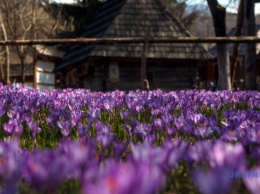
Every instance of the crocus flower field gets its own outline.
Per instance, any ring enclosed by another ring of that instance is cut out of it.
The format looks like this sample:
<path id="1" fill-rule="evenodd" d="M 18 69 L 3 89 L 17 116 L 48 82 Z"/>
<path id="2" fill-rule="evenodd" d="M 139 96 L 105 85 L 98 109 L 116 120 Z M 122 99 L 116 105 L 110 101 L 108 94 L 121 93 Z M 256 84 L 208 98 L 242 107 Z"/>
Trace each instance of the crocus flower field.
<path id="1" fill-rule="evenodd" d="M 0 85 L 0 193 L 79 193 L 112 194 L 195 193 L 215 194 L 234 193 L 260 193 L 260 92 L 202 91 L 190 90 L 182 91 L 164 92 L 160 90 L 150 91 L 133 91 L 129 92 L 117 91 L 105 93 L 97 92 L 81 89 L 70 89 L 39 92 L 21 86 L 15 89 L 13 87 Z"/>

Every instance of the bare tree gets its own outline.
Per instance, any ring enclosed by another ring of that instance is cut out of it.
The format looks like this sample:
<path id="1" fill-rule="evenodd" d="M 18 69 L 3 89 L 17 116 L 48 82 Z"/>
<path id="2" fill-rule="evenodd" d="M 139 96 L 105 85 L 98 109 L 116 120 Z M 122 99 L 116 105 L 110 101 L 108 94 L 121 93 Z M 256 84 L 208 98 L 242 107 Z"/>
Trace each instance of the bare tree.
<path id="1" fill-rule="evenodd" d="M 226 44 L 221 43 L 217 43 L 218 63 L 218 87 L 222 90 L 231 90 L 231 83 L 230 68 L 230 64 L 229 53 Z M 207 0 L 208 5 L 210 9 L 211 15 L 212 15 L 215 33 L 215 35 L 220 37 L 224 37 L 227 35 L 226 32 L 226 26 L 225 22 L 226 14 L 226 8 L 225 8 L 219 4 L 217 0 Z"/>
<path id="2" fill-rule="evenodd" d="M 21 38 L 21 39 L 24 39 L 28 31 L 30 30 L 31 26 L 32 25 L 26 26 L 26 25 L 24 21 L 25 15 L 25 14 L 29 13 L 25 10 L 28 8 L 26 4 L 22 7 L 18 4 L 17 0 L 12 1 L 3 0 L 3 6 L 2 10 L 4 10 L 3 13 L 5 13 L 5 17 L 9 31 L 10 36 L 7 38 L 12 39 L 17 39 L 18 37 L 20 38 L 18 35 L 18 30 L 16 29 L 21 29 L 19 31 L 20 34 L 22 31 Z M 21 65 L 21 72 L 22 78 L 22 82 L 23 84 L 25 80 L 24 71 L 24 62 L 26 54 L 24 48 L 24 46 L 16 46 L 16 49 L 20 59 Z M 18 28 L 18 20 L 22 21 L 21 22 Z"/>
<path id="3" fill-rule="evenodd" d="M 42 1 L 38 0 L 2 0 L 2 4 L 0 6 L 2 11 L 3 21 L 6 27 L 8 39 L 19 39 L 23 40 L 26 39 L 49 38 L 50 34 L 52 34 L 55 29 L 57 28 L 52 26 L 57 26 L 57 22 L 58 18 L 52 18 L 51 14 L 47 13 L 45 7 L 48 5 L 42 3 Z M 32 51 L 35 49 L 30 49 L 30 46 L 26 46 L 22 45 L 23 46 L 15 46 L 15 49 L 19 57 L 21 68 L 22 83 L 26 82 L 25 81 L 25 60 L 28 54 L 28 50 Z"/>
<path id="4" fill-rule="evenodd" d="M 4 80 L 5 78 L 5 82 L 10 85 L 10 55 L 9 48 L 6 44 L 5 48 L 5 52 L 4 50 L 5 55 L 5 59 L 6 67 L 6 76 L 4 76 L 3 65 L 1 64 L 0 63 L 1 67 L 0 66 L 1 74 L 1 80 Z M 3 39 L 6 40 L 8 39 L 7 36 L 5 25 L 4 25 L 1 12 L 1 8 L 0 10 L 0 22 L 1 28 L 3 35 Z"/>
<path id="5" fill-rule="evenodd" d="M 254 43 L 249 43 L 251 44 L 246 44 L 245 64 L 245 86 L 247 90 L 255 90 L 257 89 L 256 78 L 256 58 L 257 60 L 256 51 L 256 44 Z M 244 0 L 245 16 L 245 31 L 246 36 L 256 36 L 255 25 L 255 20 L 254 5 L 255 1 L 253 0 L 246 0 L 245 2 Z"/>
<path id="6" fill-rule="evenodd" d="M 233 36 L 241 36 L 241 33 L 244 21 L 244 0 L 240 0 L 238 12 L 235 35 Z M 232 73 L 232 85 L 234 88 L 234 82 L 236 73 L 237 61 L 238 51 L 239 47 L 239 43 L 234 43 L 233 45 L 232 58 L 231 62 L 231 66 L 233 70 Z"/>
<path id="7" fill-rule="evenodd" d="M 192 29 L 191 28 L 194 22 L 199 15 L 199 12 L 194 6 L 192 10 L 191 7 L 188 11 L 188 3 L 187 5 L 188 0 L 160 0 L 171 13 L 173 15 L 188 29 Z"/>

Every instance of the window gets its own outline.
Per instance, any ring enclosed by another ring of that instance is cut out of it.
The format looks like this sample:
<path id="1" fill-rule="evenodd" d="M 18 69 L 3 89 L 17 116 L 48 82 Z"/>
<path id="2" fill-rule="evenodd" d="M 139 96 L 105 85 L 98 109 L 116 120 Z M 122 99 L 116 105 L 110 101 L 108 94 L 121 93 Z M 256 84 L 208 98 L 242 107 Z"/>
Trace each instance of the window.
<path id="1" fill-rule="evenodd" d="M 119 79 L 119 67 L 117 63 L 110 63 L 109 68 L 109 77 L 110 81 L 115 82 L 117 82 Z"/>

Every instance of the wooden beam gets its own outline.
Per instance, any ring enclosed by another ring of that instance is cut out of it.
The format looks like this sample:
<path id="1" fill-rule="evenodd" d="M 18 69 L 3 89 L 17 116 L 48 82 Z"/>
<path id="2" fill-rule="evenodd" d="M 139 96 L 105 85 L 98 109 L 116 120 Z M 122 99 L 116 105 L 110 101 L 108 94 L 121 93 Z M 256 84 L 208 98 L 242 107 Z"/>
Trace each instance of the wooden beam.
<path id="1" fill-rule="evenodd" d="M 143 90 L 149 90 L 149 83 L 146 77 L 147 71 L 146 72 L 147 67 L 146 63 L 146 59 L 148 47 L 148 43 L 150 35 L 151 29 L 151 27 L 149 27 L 149 28 L 146 35 L 145 40 L 145 42 L 143 44 L 143 52 L 142 56 L 141 71 L 141 81 L 143 86 Z"/>
<path id="2" fill-rule="evenodd" d="M 0 41 L 0 46 L 11 45 L 9 46 L 18 45 L 46 45 L 69 44 L 100 44 L 104 45 L 115 44 L 130 44 L 143 43 L 145 42 L 145 38 L 138 38 L 126 37 L 124 38 L 87 38 L 65 39 L 49 39 L 27 40 L 12 40 Z M 243 36 L 239 37 L 202 37 L 204 38 L 196 37 L 186 37 L 166 38 L 160 37 L 156 38 L 152 38 L 152 36 L 149 40 L 149 44 L 164 43 L 219 43 L 233 43 L 237 42 L 242 43 L 260 43 L 260 37 L 250 36 Z"/>

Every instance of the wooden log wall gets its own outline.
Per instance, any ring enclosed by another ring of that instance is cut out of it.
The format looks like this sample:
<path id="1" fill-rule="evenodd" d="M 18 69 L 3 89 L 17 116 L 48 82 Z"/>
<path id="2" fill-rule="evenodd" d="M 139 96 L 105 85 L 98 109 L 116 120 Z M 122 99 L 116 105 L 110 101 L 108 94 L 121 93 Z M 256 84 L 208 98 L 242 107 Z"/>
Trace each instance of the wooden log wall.
<path id="1" fill-rule="evenodd" d="M 185 61 L 187 62 L 175 62 L 147 63 L 147 72 L 150 86 L 150 90 L 161 89 L 165 91 L 177 90 L 192 89 L 195 87 L 196 71 L 196 63 L 192 62 Z M 109 74 L 109 66 L 110 62 L 95 64 L 94 67 L 93 78 L 90 78 L 85 75 L 79 79 L 84 79 L 84 83 L 83 87 L 89 89 L 93 91 L 104 91 L 123 90 L 127 91 L 131 90 L 142 89 L 141 76 L 141 63 L 135 62 L 129 62 L 118 62 L 119 74 L 119 79 L 115 81 L 110 79 Z"/>
<path id="2" fill-rule="evenodd" d="M 190 89 L 194 88 L 194 84 L 195 78 L 196 68 L 195 64 L 191 62 L 189 63 L 185 62 L 185 63 L 176 62 L 178 63 L 151 63 L 147 62 L 147 77 L 149 81 L 150 89 L 151 90 L 157 89 L 161 89 L 165 91 L 176 90 Z M 141 67 L 139 63 L 134 63 L 121 62 L 119 65 L 120 78 L 118 82 L 110 82 L 108 78 L 107 87 L 108 90 L 113 90 L 117 89 L 122 90 L 129 90 L 142 89 L 141 76 Z"/>
<path id="3" fill-rule="evenodd" d="M 194 86 L 195 77 L 196 69 L 195 64 L 190 62 L 180 63 L 182 62 L 177 62 L 175 63 L 170 63 L 154 64 L 150 65 L 150 70 L 148 70 L 152 73 L 153 77 L 153 81 L 150 85 L 151 89 L 155 89 L 159 88 L 166 91 L 175 90 L 192 89 Z"/>
<path id="4" fill-rule="evenodd" d="M 108 90 L 114 90 L 116 89 L 129 91 L 130 90 L 142 89 L 141 76 L 141 63 L 134 63 L 124 62 L 120 62 L 119 64 L 118 62 L 119 72 L 119 80 L 116 82 L 111 81 L 108 79 L 107 85 Z"/>

